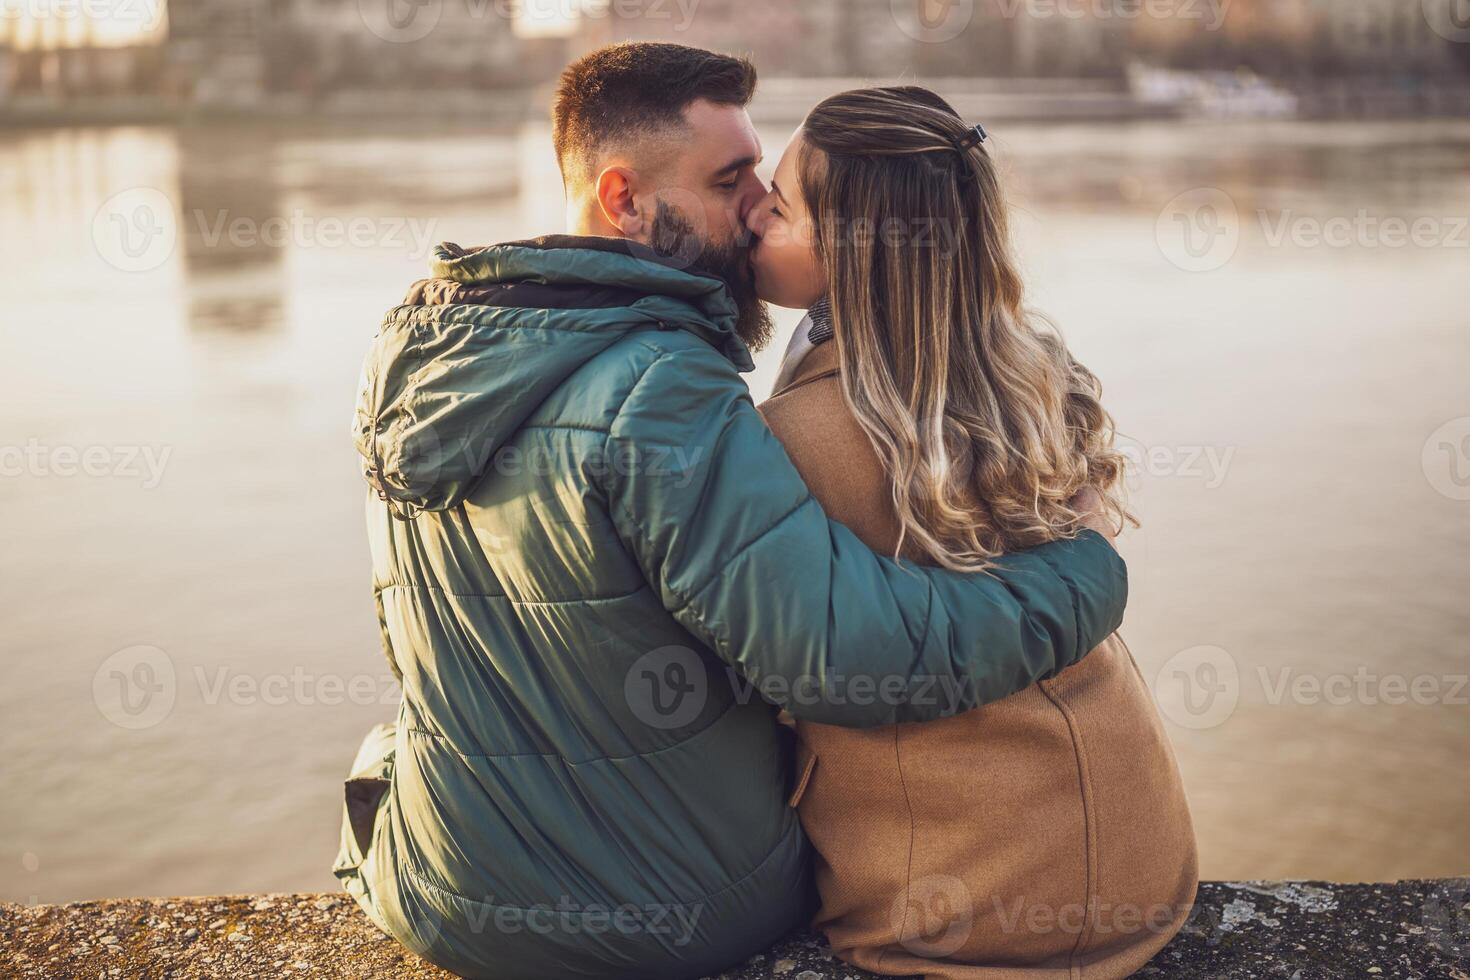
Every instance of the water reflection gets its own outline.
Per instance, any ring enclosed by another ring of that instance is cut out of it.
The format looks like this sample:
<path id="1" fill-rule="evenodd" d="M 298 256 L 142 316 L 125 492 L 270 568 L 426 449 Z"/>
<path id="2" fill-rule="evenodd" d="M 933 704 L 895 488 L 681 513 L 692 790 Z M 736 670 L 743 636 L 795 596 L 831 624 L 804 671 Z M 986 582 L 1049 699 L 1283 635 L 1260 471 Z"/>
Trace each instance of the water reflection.
<path id="1" fill-rule="evenodd" d="M 290 240 L 276 230 L 283 220 L 283 190 L 276 174 L 273 143 L 246 131 L 187 128 L 173 133 L 179 160 L 177 187 L 182 261 L 187 281 L 188 317 L 191 328 L 202 330 L 267 331 L 280 328 L 283 322 L 284 252 Z"/>
<path id="2" fill-rule="evenodd" d="M 8 792 L 0 796 L 4 899 L 329 889 L 341 773 L 362 730 L 388 715 L 384 704 L 308 696 L 277 703 L 226 694 L 235 679 L 363 677 L 385 693 L 361 522 L 362 484 L 346 432 L 362 354 L 383 311 L 420 275 L 433 242 L 485 243 L 560 230 L 564 207 L 546 125 L 503 130 L 395 124 L 392 132 L 319 124 L 61 130 L 0 133 L 0 259 L 5 265 L 0 447 L 38 447 L 40 458 L 0 477 L 7 563 L 0 563 L 7 626 L 0 648 L 14 682 L 0 687 Z M 1213 727 L 1170 726 L 1198 820 L 1206 876 L 1389 878 L 1464 873 L 1470 730 L 1462 704 L 1333 704 L 1275 695 L 1298 679 L 1367 670 L 1450 681 L 1467 671 L 1469 511 L 1427 472 L 1425 441 L 1470 414 L 1470 341 L 1454 222 L 1470 214 L 1470 128 L 1457 122 L 1368 124 L 1010 126 L 998 134 L 1033 302 L 1052 315 L 1107 386 L 1107 400 L 1140 464 L 1133 498 L 1146 526 L 1125 539 L 1135 598 L 1124 630 L 1149 680 L 1205 647 L 1225 650 L 1236 675 L 1230 714 Z M 141 644 L 163 650 L 177 677 L 177 702 L 159 725 L 137 732 L 112 724 L 93 703 L 93 680 L 111 655 Z M 1399 247 L 1353 232 L 1344 246 L 1305 243 L 1304 233 L 1364 213 L 1375 219 L 1435 219 L 1439 241 Z M 65 475 L 57 465 L 65 449 L 104 449 L 114 468 L 99 476 Z M 166 460 L 155 486 L 121 466 L 127 450 Z M 1214 267 L 1214 238 L 1192 252 L 1170 235 L 1231 233 L 1231 253 Z M 770 390 L 774 350 L 748 379 L 757 398 Z M 789 130 L 762 128 L 769 171 Z M 1210 205 L 1170 215 L 1170 203 L 1206 191 Z"/>

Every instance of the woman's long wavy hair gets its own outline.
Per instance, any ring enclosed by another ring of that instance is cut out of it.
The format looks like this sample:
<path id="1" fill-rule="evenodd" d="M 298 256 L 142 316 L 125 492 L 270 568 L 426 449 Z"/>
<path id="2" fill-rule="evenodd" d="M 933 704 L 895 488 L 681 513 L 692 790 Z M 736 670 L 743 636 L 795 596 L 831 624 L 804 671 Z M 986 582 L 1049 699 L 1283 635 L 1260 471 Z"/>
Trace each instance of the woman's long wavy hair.
<path id="1" fill-rule="evenodd" d="M 1023 285 L 1012 254 L 1006 207 L 992 159 L 984 146 L 957 148 L 970 129 L 944 99 L 922 87 L 902 86 L 849 91 L 826 99 L 811 112 L 803 126 L 805 142 L 798 164 L 802 193 L 814 223 L 815 248 L 827 275 L 843 395 L 886 468 L 901 529 L 898 551 L 909 541 L 925 560 L 954 570 L 984 570 L 1002 553 L 1076 535 L 1085 525 L 1068 501 L 1087 486 L 1099 491 L 1110 523 L 1134 522 L 1123 499 L 1124 456 L 1113 448 L 1113 421 L 1102 405 L 1099 380 L 1073 357 L 1048 323 L 1023 308 Z"/>

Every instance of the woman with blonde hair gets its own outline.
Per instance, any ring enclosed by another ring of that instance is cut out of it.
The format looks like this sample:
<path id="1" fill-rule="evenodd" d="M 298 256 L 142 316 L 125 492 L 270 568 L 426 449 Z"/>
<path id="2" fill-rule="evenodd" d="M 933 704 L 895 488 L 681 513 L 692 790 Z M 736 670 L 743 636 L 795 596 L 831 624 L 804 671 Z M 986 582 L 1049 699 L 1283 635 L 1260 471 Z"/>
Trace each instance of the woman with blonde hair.
<path id="1" fill-rule="evenodd" d="M 967 125 L 942 98 L 920 87 L 853 90 L 825 100 L 810 113 L 780 161 L 771 191 L 749 214 L 757 290 L 769 303 L 811 310 L 763 412 L 823 507 L 871 546 L 913 561 L 964 570 L 984 569 L 1000 554 L 1079 534 L 1088 519 L 1078 501 L 1097 501 L 1115 531 L 1131 520 L 1121 496 L 1123 467 L 1097 381 L 1045 324 L 1027 311 L 1009 236 L 1007 210 L 982 127 Z M 1176 762 L 1147 688 L 1126 646 L 1115 634 L 1081 662 L 999 703 L 930 722 L 859 731 L 802 723 L 793 805 L 818 853 L 816 876 L 822 903 L 816 922 L 841 958 L 877 973 L 983 980 L 1050 977 L 1092 980 L 1126 976 L 1142 966 L 1184 925 L 1197 888 L 1196 842 Z"/>

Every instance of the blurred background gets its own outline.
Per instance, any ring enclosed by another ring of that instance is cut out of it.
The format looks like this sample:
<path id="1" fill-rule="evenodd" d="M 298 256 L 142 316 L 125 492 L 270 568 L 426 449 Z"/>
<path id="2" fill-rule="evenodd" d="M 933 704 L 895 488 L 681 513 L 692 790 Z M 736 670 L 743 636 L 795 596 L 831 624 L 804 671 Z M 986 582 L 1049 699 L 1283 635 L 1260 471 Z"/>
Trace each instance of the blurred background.
<path id="1" fill-rule="evenodd" d="M 753 108 L 770 171 L 803 112 L 831 91 L 899 78 L 931 85 L 991 131 L 1008 179 L 1031 298 L 1100 378 L 1133 465 L 1129 481 L 1142 529 L 1123 536 L 1133 592 L 1124 632 L 1169 724 L 1194 810 L 1205 877 L 1373 880 L 1470 874 L 1470 305 L 1470 0 L 593 0 L 0 0 L 0 657 L 8 676 L 0 691 L 0 899 L 29 902 L 120 896 L 331 889 L 343 777 L 365 728 L 392 715 L 397 696 L 379 646 L 362 517 L 364 486 L 347 430 L 362 356 L 384 310 L 397 303 L 439 240 L 471 245 L 561 231 L 564 212 L 547 119 L 550 87 L 566 60 L 611 40 L 662 39 L 752 55 L 763 77 Z M 780 310 L 781 335 L 748 381 L 761 400 L 798 312 Z"/>

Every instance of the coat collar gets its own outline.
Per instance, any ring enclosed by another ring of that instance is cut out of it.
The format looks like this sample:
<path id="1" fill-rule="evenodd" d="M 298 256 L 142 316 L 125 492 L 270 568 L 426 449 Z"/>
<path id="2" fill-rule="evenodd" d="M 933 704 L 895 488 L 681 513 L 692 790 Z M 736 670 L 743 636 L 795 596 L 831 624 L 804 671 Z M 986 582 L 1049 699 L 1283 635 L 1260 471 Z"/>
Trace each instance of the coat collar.
<path id="1" fill-rule="evenodd" d="M 831 340 L 816 345 L 803 356 L 790 380 L 770 396 L 777 397 L 810 383 L 830 377 L 835 377 L 841 372 L 836 343 Z"/>

